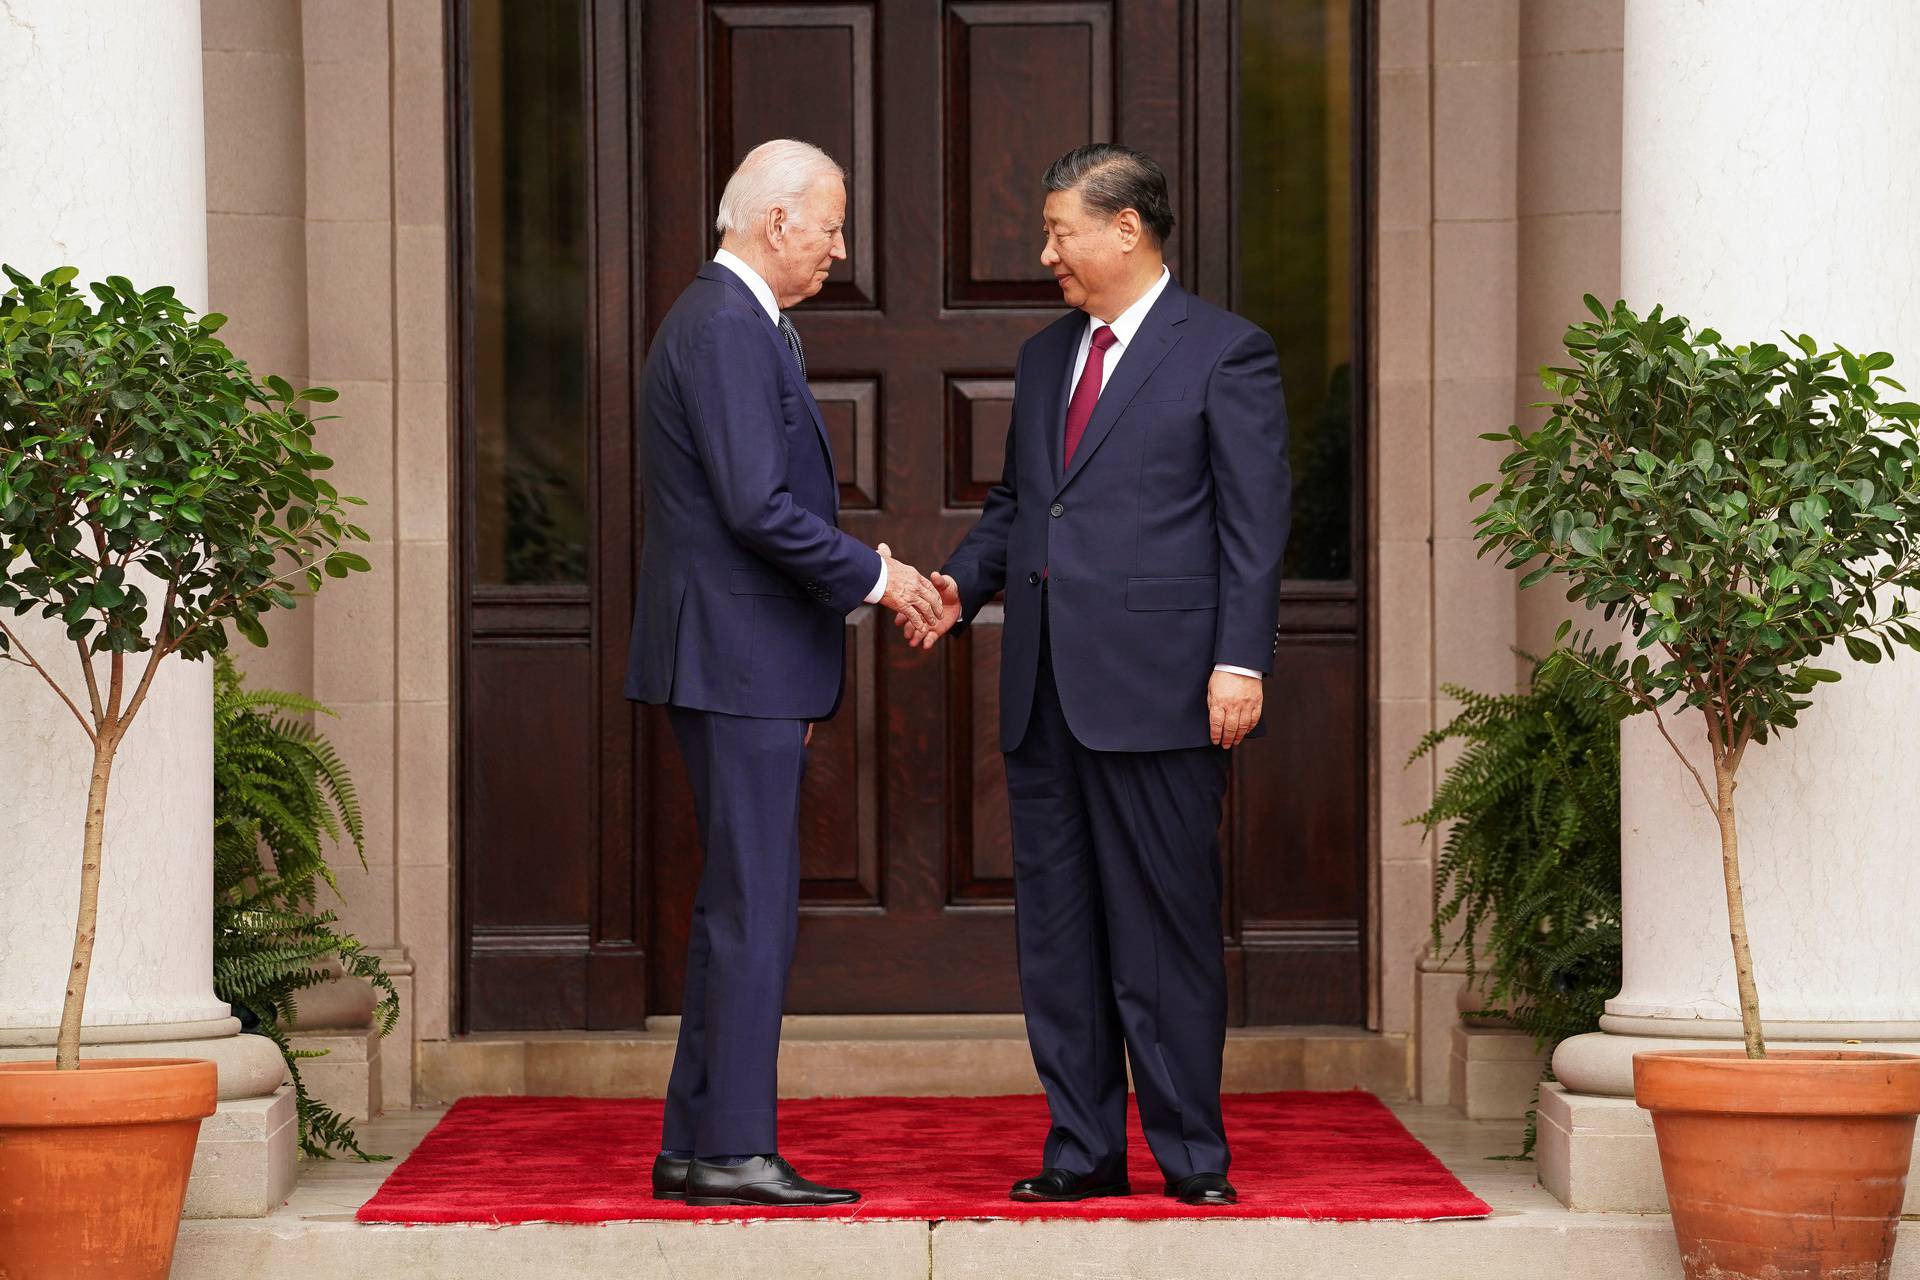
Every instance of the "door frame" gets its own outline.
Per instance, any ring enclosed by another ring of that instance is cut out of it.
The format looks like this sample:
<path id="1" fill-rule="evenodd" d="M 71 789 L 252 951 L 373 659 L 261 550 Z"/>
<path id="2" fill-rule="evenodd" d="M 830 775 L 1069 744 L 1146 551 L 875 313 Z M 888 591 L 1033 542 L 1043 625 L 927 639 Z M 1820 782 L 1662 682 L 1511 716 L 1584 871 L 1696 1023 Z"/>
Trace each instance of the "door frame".
<path id="1" fill-rule="evenodd" d="M 514 634 L 533 644 L 586 618 L 592 641 L 595 871 L 588 971 L 588 1029 L 639 1028 L 647 1016 L 648 881 L 641 815 L 651 810 L 655 771 L 645 767 L 643 717 L 624 697 L 625 643 L 637 571 L 636 484 L 631 430 L 649 325 L 643 246 L 648 218 L 641 125 L 644 7 L 619 0 L 582 0 L 584 76 L 590 137 L 587 395 L 590 556 L 586 587 L 476 587 L 474 532 L 473 203 L 467 0 L 443 0 L 450 328 L 449 375 L 454 453 L 449 475 L 456 578 L 451 677 L 454 770 L 449 814 L 453 888 L 448 942 L 451 1028 L 456 1035 L 470 1031 L 466 838 L 475 739 L 469 713 L 470 648 L 476 636 Z M 1362 660 L 1352 710 L 1358 731 L 1352 768 L 1360 845 L 1359 980 L 1365 993 L 1365 1026 L 1378 1029 L 1380 959 L 1376 901 L 1380 826 L 1376 767 L 1378 659 L 1373 591 L 1377 538 L 1373 523 L 1375 164 L 1377 157 L 1377 0 L 1354 0 L 1351 17 L 1351 245 L 1352 452 L 1350 477 L 1353 580 L 1336 588 L 1300 583 L 1287 596 L 1314 605 L 1305 621 L 1332 619 L 1349 609 Z M 1179 265 L 1195 293 L 1229 298 L 1235 277 L 1234 246 L 1205 253 L 1209 227 L 1230 226 L 1233 211 L 1198 208 L 1202 175 L 1225 167 L 1237 199 L 1236 132 L 1238 0 L 1185 0 L 1182 68 L 1197 106 L 1183 137 L 1179 203 L 1187 212 Z M 1231 965 L 1244 966 L 1248 949 L 1244 931 L 1229 947 Z M 486 616 L 503 604 L 523 615 L 514 623 Z M 1201 16 L 1230 12 L 1226 34 Z"/>
<path id="2" fill-rule="evenodd" d="M 627 836 L 635 820 L 638 719 L 623 692 L 635 576 L 634 485 L 606 479 L 633 476 L 631 424 L 641 371 L 634 354 L 643 290 L 644 193 L 640 183 L 637 63 L 642 9 L 616 0 L 581 0 L 587 154 L 588 277 L 586 346 L 587 502 L 591 538 L 586 585 L 527 587 L 478 585 L 474 520 L 475 462 L 473 175 L 468 0 L 443 0 L 446 82 L 450 303 L 454 341 L 450 352 L 454 455 L 451 473 L 456 580 L 452 681 L 455 772 L 452 785 L 451 1027 L 457 1035 L 471 1030 L 469 898 L 465 862 L 475 743 L 467 691 L 476 634 L 534 645 L 588 630 L 595 692 L 592 715 L 594 871 L 597 876 L 586 952 L 588 1029 L 637 1029 L 645 1024 L 645 881 L 639 849 Z"/>

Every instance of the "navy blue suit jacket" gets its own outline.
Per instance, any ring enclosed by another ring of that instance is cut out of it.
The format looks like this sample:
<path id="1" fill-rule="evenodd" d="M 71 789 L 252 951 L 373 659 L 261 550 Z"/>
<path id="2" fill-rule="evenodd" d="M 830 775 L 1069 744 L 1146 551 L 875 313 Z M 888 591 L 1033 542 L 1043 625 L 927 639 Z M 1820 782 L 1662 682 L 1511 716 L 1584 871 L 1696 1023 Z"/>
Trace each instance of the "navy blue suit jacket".
<path id="1" fill-rule="evenodd" d="M 863 601 L 881 574 L 878 553 L 837 528 L 838 485 L 821 413 L 778 329 L 741 279 L 710 261 L 674 304 L 655 337 L 645 368 L 641 456 L 644 478 L 643 547 L 625 693 L 629 699 L 749 717 L 816 720 L 831 717 L 841 698 L 845 616 Z"/>
<path id="2" fill-rule="evenodd" d="M 1262 328 L 1186 293 L 1170 280 L 1113 370 L 1069 468 L 1060 467 L 1068 384 L 1088 316 L 1077 309 L 1049 326 L 1021 347 L 1002 479 L 988 494 L 982 516 L 943 569 L 957 581 L 968 621 L 1002 588 L 1006 591 L 1001 667 L 1001 743 L 1010 752 L 1025 736 L 1032 708 L 1039 652 L 1042 572 L 1047 571 L 1052 663 L 1063 709 L 1077 741 L 1096 750 L 1155 751 L 1210 745 L 1206 689 L 1216 663 L 1270 672 L 1291 500 L 1286 418 L 1275 346 Z"/>

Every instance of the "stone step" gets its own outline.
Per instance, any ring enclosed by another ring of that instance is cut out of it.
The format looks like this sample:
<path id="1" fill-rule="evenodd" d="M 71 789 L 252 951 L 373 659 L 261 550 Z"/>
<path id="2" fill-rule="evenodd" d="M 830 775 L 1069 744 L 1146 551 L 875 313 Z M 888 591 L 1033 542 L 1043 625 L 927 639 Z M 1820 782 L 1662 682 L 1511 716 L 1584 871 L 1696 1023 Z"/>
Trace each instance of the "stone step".
<path id="1" fill-rule="evenodd" d="M 1666 1280 L 1680 1274 L 1677 1248 L 1666 1220 L 1593 1214 L 1563 1225 L 1499 1222 L 1329 1224 L 1292 1220 L 1156 1221 L 781 1222 L 399 1227 L 320 1222 L 276 1234 L 206 1223 L 189 1223 L 177 1250 L 172 1280 L 249 1280 L 261 1276 L 406 1276 L 412 1279 L 517 1280 L 527 1275 L 654 1280 L 700 1276 L 769 1276 L 790 1280 L 1005 1280 L 1206 1277 L 1211 1280 L 1311 1277 L 1315 1280 L 1585 1280 Z M 1896 1264 L 1894 1280 L 1916 1280 L 1920 1267 Z"/>
<path id="2" fill-rule="evenodd" d="M 869 1017 L 795 1016 L 784 1020 L 779 1083 L 783 1097 L 989 1095 L 1040 1091 L 1019 1015 L 890 1015 Z M 442 1105 L 467 1095 L 663 1096 L 670 1071 L 679 1019 L 656 1018 L 640 1033 L 483 1034 L 420 1044 L 416 1104 Z M 1388 1101 L 1409 1097 L 1412 1071 L 1408 1037 L 1337 1027 L 1230 1028 L 1225 1055 L 1224 1088 L 1230 1092 L 1364 1087 Z"/>
<path id="3" fill-rule="evenodd" d="M 172 1280 L 250 1280 L 262 1276 L 406 1276 L 413 1280 L 524 1280 L 525 1276 L 659 1280 L 696 1275 L 765 1275 L 787 1280 L 1118 1280 L 1122 1278 L 1244 1280 L 1301 1277 L 1328 1280 L 1664 1280 L 1680 1274 L 1677 1250 L 1666 1216 L 1571 1212 L 1536 1184 L 1532 1164 L 1490 1158 L 1513 1152 L 1520 1136 L 1514 1123 L 1472 1122 L 1442 1107 L 1401 1104 L 1393 1110 L 1494 1212 L 1484 1221 L 1321 1223 L 1291 1220 L 839 1222 L 785 1221 L 746 1223 L 630 1222 L 595 1225 L 367 1226 L 352 1217 L 394 1166 L 342 1161 L 306 1165 L 291 1203 L 268 1219 L 185 1222 Z M 439 1117 L 437 1109 L 387 1116 L 364 1127 L 369 1147 L 403 1156 Z M 1893 1280 L 1920 1280 L 1920 1247 L 1908 1233 L 1892 1267 Z"/>

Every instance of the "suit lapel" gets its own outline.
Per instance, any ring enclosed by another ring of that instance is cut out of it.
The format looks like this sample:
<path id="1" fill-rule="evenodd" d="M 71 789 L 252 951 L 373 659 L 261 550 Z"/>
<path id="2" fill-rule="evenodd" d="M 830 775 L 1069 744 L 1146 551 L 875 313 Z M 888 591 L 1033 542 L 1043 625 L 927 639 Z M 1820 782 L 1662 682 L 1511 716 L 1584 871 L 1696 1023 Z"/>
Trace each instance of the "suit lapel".
<path id="1" fill-rule="evenodd" d="M 801 376 L 785 338 L 775 323 L 766 316 L 765 310 L 746 283 L 733 272 L 717 262 L 708 259 L 697 273 L 702 278 L 721 282 L 730 287 L 736 297 L 767 323 L 780 358 L 795 375 L 826 460 L 835 495 L 835 507 L 838 511 L 838 481 L 832 450 L 822 414 L 805 377 Z"/>
<path id="2" fill-rule="evenodd" d="M 1170 280 L 1131 342 L 1124 348 L 1118 365 L 1108 379 L 1070 465 L 1059 486 L 1063 491 L 1085 467 L 1088 460 L 1112 430 L 1119 416 L 1180 339 L 1175 327 L 1186 318 L 1186 295 Z"/>
<path id="3" fill-rule="evenodd" d="M 1067 382 L 1071 377 L 1073 363 L 1085 321 L 1085 314 L 1076 311 L 1063 321 L 1057 321 L 1047 335 L 1049 344 L 1035 353 L 1035 368 L 1038 376 L 1040 400 L 1038 422 L 1044 427 L 1046 452 L 1049 462 L 1048 476 L 1058 477 L 1060 473 L 1065 409 L 1068 397 Z"/>
<path id="4" fill-rule="evenodd" d="M 782 358 L 789 361 L 789 368 L 799 383 L 802 395 L 813 421 L 822 447 L 826 452 L 830 469 L 832 465 L 832 451 L 822 415 L 807 379 L 799 373 L 797 362 L 792 364 L 792 356 L 784 337 L 776 328 L 774 337 L 780 348 Z"/>
<path id="5" fill-rule="evenodd" d="M 829 438 L 816 400 L 806 379 L 802 376 L 799 380 L 802 393 L 816 428 L 816 434 L 824 455 L 828 472 L 829 482 L 834 494 L 834 508 L 837 515 L 839 508 L 839 489 L 836 466 Z M 781 348 L 785 351 L 785 340 L 781 337 Z"/>

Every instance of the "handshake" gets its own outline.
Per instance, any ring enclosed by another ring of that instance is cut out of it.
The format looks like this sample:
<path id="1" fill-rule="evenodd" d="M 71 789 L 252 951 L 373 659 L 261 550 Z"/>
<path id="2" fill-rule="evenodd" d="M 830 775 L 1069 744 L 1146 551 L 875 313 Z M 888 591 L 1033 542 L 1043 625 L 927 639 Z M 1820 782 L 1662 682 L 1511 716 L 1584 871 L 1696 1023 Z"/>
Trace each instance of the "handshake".
<path id="1" fill-rule="evenodd" d="M 929 579 L 912 566 L 894 558 L 888 545 L 881 542 L 876 549 L 882 558 L 886 569 L 886 587 L 879 603 L 895 612 L 895 620 L 910 645 L 928 650 L 957 623 L 962 611 L 956 581 L 936 571 Z"/>

